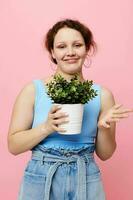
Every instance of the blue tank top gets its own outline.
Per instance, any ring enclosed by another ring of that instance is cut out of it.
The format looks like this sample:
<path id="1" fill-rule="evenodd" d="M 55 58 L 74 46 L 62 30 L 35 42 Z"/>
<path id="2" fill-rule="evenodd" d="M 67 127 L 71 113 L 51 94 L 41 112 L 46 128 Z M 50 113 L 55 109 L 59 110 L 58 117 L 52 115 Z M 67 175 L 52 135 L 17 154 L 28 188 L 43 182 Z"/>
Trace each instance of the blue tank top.
<path id="1" fill-rule="evenodd" d="M 43 150 L 47 148 L 62 149 L 78 149 L 91 147 L 90 148 L 93 152 L 95 148 L 95 140 L 97 133 L 97 122 L 100 110 L 100 93 L 101 89 L 100 85 L 93 83 L 92 88 L 96 90 L 97 90 L 97 92 L 98 96 L 97 96 L 84 105 L 83 112 L 83 118 L 81 132 L 80 134 L 71 135 L 73 134 L 67 135 L 63 135 L 59 133 L 56 131 L 51 134 L 42 140 L 39 144 L 35 146 L 32 150 Z M 48 113 L 50 110 L 52 106 L 52 101 L 47 93 L 47 89 L 45 84 L 42 80 L 38 79 L 34 80 L 33 81 L 35 88 L 35 96 L 34 111 L 32 127 L 33 128 L 46 121 L 47 119 Z"/>

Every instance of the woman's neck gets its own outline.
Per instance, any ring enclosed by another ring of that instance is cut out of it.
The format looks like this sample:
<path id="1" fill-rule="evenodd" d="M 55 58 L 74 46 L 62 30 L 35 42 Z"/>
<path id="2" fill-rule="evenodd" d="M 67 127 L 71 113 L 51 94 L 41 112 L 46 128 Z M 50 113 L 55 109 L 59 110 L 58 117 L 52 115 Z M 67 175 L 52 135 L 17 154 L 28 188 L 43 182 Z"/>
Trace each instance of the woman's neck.
<path id="1" fill-rule="evenodd" d="M 61 71 L 56 71 L 54 75 L 52 76 L 56 75 L 60 75 L 59 74 L 65 78 L 63 79 L 67 79 L 65 80 L 70 81 L 73 77 L 74 79 L 74 77 L 76 74 L 66 74 Z M 78 72 L 77 75 L 79 80 L 82 82 L 86 81 L 85 80 L 83 76 L 82 72 Z"/>

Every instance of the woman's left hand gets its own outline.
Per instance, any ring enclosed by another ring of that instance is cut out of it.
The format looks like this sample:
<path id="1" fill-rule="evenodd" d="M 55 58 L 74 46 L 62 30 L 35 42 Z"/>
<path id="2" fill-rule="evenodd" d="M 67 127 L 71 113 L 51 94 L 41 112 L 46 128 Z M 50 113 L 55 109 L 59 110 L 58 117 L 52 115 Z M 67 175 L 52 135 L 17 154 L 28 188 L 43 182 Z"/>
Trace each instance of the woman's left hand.
<path id="1" fill-rule="evenodd" d="M 98 124 L 98 128 L 110 128 L 110 123 L 112 122 L 116 122 L 120 121 L 122 118 L 126 118 L 130 115 L 127 113 L 133 112 L 133 109 L 122 108 L 122 104 L 116 104 L 112 107 L 99 119 Z"/>

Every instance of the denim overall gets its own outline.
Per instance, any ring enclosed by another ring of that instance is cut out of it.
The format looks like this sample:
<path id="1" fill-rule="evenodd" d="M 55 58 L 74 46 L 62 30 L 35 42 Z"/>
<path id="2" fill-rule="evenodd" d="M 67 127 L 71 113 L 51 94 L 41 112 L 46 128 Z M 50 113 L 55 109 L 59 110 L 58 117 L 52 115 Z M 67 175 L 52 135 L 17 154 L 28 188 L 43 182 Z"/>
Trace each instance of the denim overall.
<path id="1" fill-rule="evenodd" d="M 31 158 L 28 163 L 25 169 L 20 188 L 18 200 L 105 200 L 105 195 L 100 170 L 94 159 L 95 144 L 94 141 L 96 132 L 96 128 L 95 126 L 96 120 L 94 120 L 97 116 L 99 111 L 96 106 L 94 111 L 95 115 L 92 119 L 91 127 L 95 127 L 90 131 L 90 136 L 88 136 L 88 132 L 86 130 L 84 121 L 85 121 L 90 111 L 88 111 L 92 106 L 92 103 L 85 108 L 84 113 L 83 125 L 82 130 L 82 134 L 70 135 L 62 135 L 55 132 L 46 138 L 36 146 L 32 149 L 32 153 Z M 34 116 L 33 127 L 42 122 L 42 118 L 37 116 L 39 112 L 39 103 L 42 108 L 41 102 L 41 98 L 38 97 L 40 92 L 40 90 L 36 88 L 36 96 Z M 35 80 L 36 87 L 37 86 L 43 86 L 41 80 Z M 40 115 L 43 115 L 43 119 L 45 122 L 45 115 L 42 111 Z M 93 103 L 93 104 L 98 105 L 98 99 Z M 50 104 L 47 103 L 47 108 L 50 108 Z M 45 103 L 46 101 L 46 95 L 45 97 Z"/>

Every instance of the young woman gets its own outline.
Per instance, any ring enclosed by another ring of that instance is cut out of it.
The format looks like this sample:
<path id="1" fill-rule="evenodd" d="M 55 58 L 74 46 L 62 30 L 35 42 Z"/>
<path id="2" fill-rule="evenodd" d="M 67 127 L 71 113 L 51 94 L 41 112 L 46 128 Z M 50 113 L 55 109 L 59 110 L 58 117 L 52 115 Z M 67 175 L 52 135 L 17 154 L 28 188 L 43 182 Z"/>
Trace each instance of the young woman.
<path id="1" fill-rule="evenodd" d="M 92 87 L 98 91 L 98 96 L 96 97 L 88 103 L 84 105 L 84 115 L 82 125 L 82 130 L 80 134 L 72 135 L 63 135 L 57 132 L 61 131 L 65 131 L 58 127 L 58 125 L 69 120 L 69 116 L 62 112 L 56 112 L 61 108 L 57 106 L 52 106 L 50 98 L 46 93 L 46 84 L 53 79 L 53 75 L 51 77 L 34 80 L 26 85 L 19 94 L 15 102 L 9 127 L 8 142 L 8 149 L 14 156 L 32 149 L 32 156 L 25 169 L 19 193 L 19 200 L 104 200 L 106 199 L 101 176 L 101 172 L 94 158 L 94 151 L 100 159 L 104 161 L 110 158 L 116 149 L 115 130 L 116 124 L 120 119 L 128 117 L 129 112 L 133 112 L 133 109 L 129 109 L 123 108 L 121 104 L 115 104 L 115 101 L 112 92 L 106 88 L 98 84 L 94 83 Z M 92 49 L 94 53 L 96 49 L 96 43 L 94 42 L 92 32 L 83 24 L 76 20 L 66 19 L 56 23 L 48 32 L 45 39 L 45 45 L 50 54 L 52 61 L 57 67 L 54 75 L 59 74 L 63 76 L 66 80 L 70 80 L 77 73 L 79 80 L 83 82 L 85 81 L 82 71 L 83 64 Z"/>

